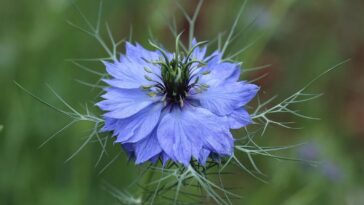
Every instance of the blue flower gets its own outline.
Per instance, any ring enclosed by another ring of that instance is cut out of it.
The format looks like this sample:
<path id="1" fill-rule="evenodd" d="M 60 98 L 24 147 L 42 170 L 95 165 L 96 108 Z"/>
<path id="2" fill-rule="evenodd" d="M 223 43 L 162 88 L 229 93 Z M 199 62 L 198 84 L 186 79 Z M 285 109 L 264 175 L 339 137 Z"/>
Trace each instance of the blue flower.
<path id="1" fill-rule="evenodd" d="M 103 131 L 111 131 L 116 138 L 116 143 L 120 143 L 129 156 L 135 159 L 136 165 L 148 161 L 155 162 L 162 159 L 163 164 L 170 160 L 188 166 L 194 159 L 203 166 L 209 157 L 225 157 L 233 154 L 234 140 L 230 130 L 242 128 L 252 122 L 251 117 L 244 107 L 256 94 L 259 89 L 256 85 L 239 80 L 241 64 L 222 61 L 222 54 L 216 51 L 207 57 L 206 52 L 206 47 L 193 41 L 193 47 L 189 52 L 183 53 L 178 51 L 173 54 L 161 49 L 153 44 L 157 49 L 153 51 L 148 50 L 137 44 L 126 43 L 126 54 L 121 56 L 118 61 L 110 62 L 104 62 L 107 72 L 112 78 L 103 80 L 109 85 L 102 96 L 103 100 L 96 105 L 105 112 L 104 117 L 105 123 Z"/>

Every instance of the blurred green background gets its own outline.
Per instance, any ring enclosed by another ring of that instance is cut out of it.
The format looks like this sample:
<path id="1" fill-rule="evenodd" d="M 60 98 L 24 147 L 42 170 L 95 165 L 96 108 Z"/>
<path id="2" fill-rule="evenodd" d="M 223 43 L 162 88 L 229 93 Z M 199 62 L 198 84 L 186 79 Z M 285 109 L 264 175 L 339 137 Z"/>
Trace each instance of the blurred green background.
<path id="1" fill-rule="evenodd" d="M 263 146 L 284 145 L 307 142 L 305 146 L 283 153 L 289 156 L 322 161 L 321 166 L 311 167 L 304 164 L 258 158 L 258 164 L 267 176 L 269 183 L 265 184 L 243 172 L 228 182 L 232 186 L 240 187 L 237 192 L 244 197 L 235 204 L 270 204 L 299 205 L 303 204 L 352 205 L 364 204 L 364 11 L 364 2 L 360 0 L 322 0 L 318 1 L 280 0 L 257 0 L 250 1 L 238 25 L 238 30 L 245 29 L 230 49 L 236 50 L 253 42 L 257 42 L 238 58 L 248 67 L 271 64 L 271 68 L 242 76 L 250 80 L 268 71 L 268 76 L 256 82 L 262 87 L 261 98 L 265 99 L 277 94 L 282 98 L 287 97 L 324 70 L 350 57 L 350 62 L 324 77 L 309 90 L 314 93 L 326 93 L 322 98 L 298 107 L 303 113 L 319 117 L 319 121 L 302 120 L 288 116 L 280 116 L 285 119 L 295 120 L 300 130 L 289 130 L 271 127 L 264 136 L 257 138 Z M 99 144 L 91 143 L 68 163 L 63 163 L 83 142 L 92 125 L 81 123 L 71 127 L 39 150 L 39 145 L 70 120 L 33 99 L 15 85 L 15 81 L 51 104 L 65 108 L 46 86 L 47 83 L 76 108 L 83 111 L 86 103 L 93 112 L 100 113 L 92 104 L 97 100 L 100 91 L 78 83 L 76 79 L 94 83 L 98 77 L 78 68 L 65 60 L 72 58 L 94 58 L 107 56 L 95 40 L 68 25 L 67 20 L 86 26 L 72 3 L 76 3 L 92 22 L 96 21 L 99 2 L 82 0 L 0 0 L 0 204 L 13 205 L 33 204 L 40 205 L 116 204 L 116 200 L 103 188 L 103 180 L 122 189 L 133 180 L 138 170 L 123 154 L 101 174 L 98 173 L 120 152 L 119 146 L 108 145 L 109 154 L 95 167 L 101 149 Z M 132 27 L 132 40 L 146 44 L 150 32 L 164 44 L 172 45 L 173 38 L 167 27 L 175 15 L 178 28 L 186 30 L 187 26 L 173 0 L 105 0 L 101 23 L 108 22 L 115 37 L 128 38 Z M 214 39 L 218 33 L 229 29 L 239 8 L 242 4 L 242 0 L 207 0 L 203 6 L 195 28 L 198 40 Z M 188 0 L 180 2 L 191 14 L 196 4 L 196 0 Z M 102 72 L 104 68 L 100 63 L 89 63 L 93 68 Z M 103 36 L 106 29 L 102 26 Z"/>

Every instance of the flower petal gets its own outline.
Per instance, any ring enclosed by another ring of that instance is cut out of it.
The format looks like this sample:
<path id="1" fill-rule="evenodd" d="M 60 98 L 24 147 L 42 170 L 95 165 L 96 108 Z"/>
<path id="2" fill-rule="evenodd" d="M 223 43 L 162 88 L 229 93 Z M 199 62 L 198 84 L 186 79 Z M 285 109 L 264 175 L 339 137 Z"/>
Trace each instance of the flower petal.
<path id="1" fill-rule="evenodd" d="M 218 115 L 223 116 L 231 114 L 234 110 L 247 104 L 256 94 L 259 89 L 259 87 L 253 84 L 249 84 L 244 82 L 237 82 L 235 83 L 230 83 L 215 87 L 210 87 L 205 91 L 197 93 L 191 95 L 191 99 L 194 99 L 200 102 L 201 106 L 209 110 Z"/>
<path id="2" fill-rule="evenodd" d="M 155 156 L 160 154 L 162 150 L 160 146 L 157 138 L 156 131 L 154 131 L 147 137 L 141 141 L 136 143 L 135 146 L 135 153 L 136 159 L 135 163 L 138 164 L 144 163 L 145 162 L 155 157 Z"/>
<path id="3" fill-rule="evenodd" d="M 252 123 L 252 120 L 248 112 L 243 108 L 239 108 L 239 109 L 234 110 L 230 115 L 226 116 L 229 122 L 231 130 L 232 129 L 239 129 L 246 126 L 247 125 Z"/>
<path id="4" fill-rule="evenodd" d="M 126 44 L 126 55 L 124 56 L 127 56 L 129 60 L 135 64 L 139 64 L 139 65 L 144 71 L 144 67 L 148 67 L 152 72 L 158 75 L 161 75 L 161 71 L 160 66 L 159 66 L 150 62 L 155 61 L 159 61 L 163 56 L 161 52 L 162 51 L 156 50 L 154 51 L 148 50 L 143 47 L 139 44 L 133 45 L 132 43 L 128 42 Z M 173 54 L 169 53 L 168 51 L 164 50 L 164 53 L 170 61 L 173 57 Z"/>
<path id="5" fill-rule="evenodd" d="M 208 158 L 211 152 L 210 151 L 206 149 L 202 149 L 200 152 L 199 159 L 199 163 L 203 166 L 205 165 Z"/>
<path id="6" fill-rule="evenodd" d="M 125 143 L 127 144 L 123 144 L 121 145 L 123 149 L 126 153 L 128 157 L 129 161 L 130 159 L 134 159 L 135 158 L 134 147 L 132 143 Z"/>
<path id="7" fill-rule="evenodd" d="M 200 72 L 204 72 L 208 71 L 209 73 L 210 74 L 202 75 L 201 78 L 201 82 L 214 87 L 218 86 L 222 84 L 230 83 L 238 81 L 240 77 L 240 65 L 236 63 L 232 63 L 226 62 L 216 63 L 217 61 L 214 56 L 214 60 L 210 61 L 207 65 L 207 66 L 202 68 Z"/>
<path id="8" fill-rule="evenodd" d="M 128 42 L 126 42 L 126 56 L 137 63 L 144 64 L 148 61 L 145 60 L 151 61 L 155 61 L 159 60 L 160 57 L 162 57 L 160 51 L 154 51 L 148 50 L 144 48 L 139 44 L 133 45 L 132 43 Z"/>
<path id="9" fill-rule="evenodd" d="M 194 60 L 198 60 L 203 61 L 205 58 L 207 47 L 205 46 L 199 46 L 197 47 L 193 50 L 192 55 L 191 55 Z M 192 46 L 194 46 L 198 43 L 196 39 L 194 38 L 192 41 Z"/>
<path id="10" fill-rule="evenodd" d="M 162 165 L 164 166 L 167 165 L 168 162 L 171 158 L 164 152 L 163 151 L 161 155 L 160 153 L 160 157 L 162 161 Z"/>
<path id="11" fill-rule="evenodd" d="M 190 162 L 192 156 L 198 160 L 202 159 L 204 157 L 201 153 L 202 148 L 224 155 L 229 155 L 232 153 L 233 139 L 228 129 L 228 125 L 221 124 L 221 119 L 217 116 L 205 109 L 191 106 L 187 104 L 182 109 L 176 108 L 173 109 L 169 112 L 165 113 L 159 125 L 157 133 L 158 140 L 164 152 L 170 156 L 175 161 L 182 163 L 187 166 Z"/>
<path id="12" fill-rule="evenodd" d="M 192 149 L 199 151 L 202 147 L 202 142 L 197 141 L 197 144 L 192 144 L 188 135 L 194 129 L 195 129 L 194 125 L 189 123 L 188 120 L 184 119 L 183 113 L 180 109 L 175 109 L 170 112 L 165 114 L 160 123 L 158 129 L 157 134 L 158 140 L 162 148 L 167 155 L 173 160 L 183 164 L 187 166 L 190 162 L 192 155 Z"/>
<path id="13" fill-rule="evenodd" d="M 126 58 L 121 58 L 122 62 L 117 62 L 117 61 L 112 63 L 108 62 L 104 62 L 107 72 L 114 78 L 112 79 L 104 79 L 104 83 L 105 82 L 112 86 L 120 88 L 130 89 L 135 88 L 139 88 L 144 85 L 148 85 L 152 83 L 146 79 L 145 80 L 145 75 L 149 73 L 145 71 L 143 66 L 137 63 L 135 63 L 131 61 Z"/>
<path id="14" fill-rule="evenodd" d="M 159 51 L 150 51 L 145 49 L 138 44 L 135 46 L 127 41 L 126 46 L 126 55 L 121 55 L 120 59 L 119 61 L 109 62 L 105 61 L 103 62 L 106 67 L 107 72 L 114 78 L 112 79 L 104 79 L 104 81 L 110 85 L 115 87 L 127 89 L 138 88 L 142 86 L 147 86 L 153 83 L 149 81 L 144 77 L 147 75 L 152 79 L 159 82 L 160 79 L 155 76 L 160 75 L 160 67 L 154 64 L 147 61 L 154 61 L 159 60 L 162 56 Z M 154 73 L 154 74 L 145 71 L 146 67 Z"/>
<path id="15" fill-rule="evenodd" d="M 145 92 L 140 89 L 126 89 L 110 88 L 106 88 L 106 93 L 102 96 L 105 100 L 95 104 L 105 111 L 109 111 L 103 116 L 110 118 L 121 119 L 129 117 L 135 114 L 158 100 L 158 96 L 152 97 Z"/>
<path id="16" fill-rule="evenodd" d="M 136 114 L 128 118 L 122 119 L 112 119 L 106 118 L 105 123 L 105 130 L 113 130 L 113 135 L 118 137 L 115 142 L 124 143 L 134 143 L 139 141 L 147 137 L 151 133 L 158 123 L 159 121 L 162 108 L 163 105 L 160 103 L 156 103 L 142 110 Z"/>

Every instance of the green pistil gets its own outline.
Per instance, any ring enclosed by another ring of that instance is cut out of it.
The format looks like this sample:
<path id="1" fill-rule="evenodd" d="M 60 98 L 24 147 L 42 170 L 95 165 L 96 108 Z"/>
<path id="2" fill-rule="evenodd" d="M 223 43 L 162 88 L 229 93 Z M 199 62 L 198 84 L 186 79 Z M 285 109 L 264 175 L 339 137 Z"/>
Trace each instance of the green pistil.
<path id="1" fill-rule="evenodd" d="M 181 35 L 178 35 L 176 42 L 176 52 L 174 55 L 172 60 L 169 60 L 166 54 L 163 49 L 152 43 L 150 44 L 161 52 L 163 57 L 157 61 L 149 62 L 159 66 L 161 70 L 161 76 L 158 76 L 162 82 L 158 82 L 152 79 L 149 75 L 144 75 L 145 79 L 151 82 L 154 82 L 155 84 L 146 86 L 142 86 L 142 90 L 151 91 L 147 94 L 151 97 L 158 95 L 163 95 L 162 100 L 165 105 L 178 105 L 183 108 L 184 104 L 184 101 L 188 94 L 191 88 L 195 88 L 197 92 L 202 92 L 208 89 L 208 85 L 199 83 L 199 77 L 192 76 L 192 71 L 198 66 L 204 65 L 206 63 L 192 59 L 191 57 L 193 50 L 203 43 L 197 44 L 185 53 L 178 48 L 180 43 L 179 39 Z M 151 69 L 147 67 L 143 68 L 146 72 L 146 73 L 155 75 Z M 211 72 L 207 71 L 200 74 L 207 75 Z M 157 91 L 151 89 L 155 87 Z M 192 79 L 194 79 L 192 83 Z"/>
<path id="2" fill-rule="evenodd" d="M 189 67 L 187 67 L 180 62 L 177 61 L 178 57 L 175 58 L 177 59 L 173 59 L 170 63 L 162 65 L 162 79 L 165 89 L 164 91 L 166 95 L 166 99 L 170 103 L 179 103 L 182 108 L 183 104 L 183 101 L 189 88 L 188 88 L 190 76 L 190 71 Z"/>

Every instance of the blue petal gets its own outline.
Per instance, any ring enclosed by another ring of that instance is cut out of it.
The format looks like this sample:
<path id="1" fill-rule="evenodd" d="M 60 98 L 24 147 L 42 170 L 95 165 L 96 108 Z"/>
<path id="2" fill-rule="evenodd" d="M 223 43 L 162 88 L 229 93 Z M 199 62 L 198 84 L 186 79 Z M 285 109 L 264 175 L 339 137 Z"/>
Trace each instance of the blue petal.
<path id="1" fill-rule="evenodd" d="M 136 159 L 135 163 L 138 164 L 140 164 L 152 159 L 153 158 L 158 155 L 162 152 L 162 150 L 159 144 L 157 137 L 156 132 L 152 132 L 150 135 L 141 141 L 136 143 L 135 146 L 135 153 Z"/>
<path id="2" fill-rule="evenodd" d="M 160 75 L 160 70 L 158 66 L 149 61 L 154 61 L 159 60 L 162 56 L 159 51 L 150 51 L 145 49 L 138 44 L 135 46 L 127 42 L 126 45 L 126 55 L 121 55 L 120 61 L 110 62 L 104 62 L 107 71 L 114 79 L 104 79 L 104 81 L 110 85 L 115 87 L 129 89 L 134 88 L 138 88 L 142 86 L 150 85 L 152 83 L 146 79 L 144 75 L 147 75 L 154 80 L 159 81 L 158 75 Z M 147 68 L 153 72 L 154 74 L 147 73 L 145 68 Z"/>
<path id="3" fill-rule="evenodd" d="M 104 79 L 105 82 L 112 86 L 120 88 L 124 88 L 128 89 L 135 88 L 139 88 L 144 85 L 149 85 L 152 83 L 146 79 L 145 80 L 145 75 L 149 74 L 144 70 L 145 64 L 144 66 L 137 63 L 131 61 L 123 57 L 121 62 L 114 62 L 112 63 L 108 62 L 104 62 L 107 72 L 114 78 L 112 79 Z"/>
<path id="4" fill-rule="evenodd" d="M 225 117 L 227 118 L 231 129 L 239 129 L 248 125 L 252 123 L 252 120 L 248 112 L 243 108 L 240 108 L 235 110 L 229 115 Z"/>
<path id="5" fill-rule="evenodd" d="M 153 51 L 148 50 L 144 48 L 139 44 L 134 45 L 127 41 L 126 46 L 126 55 L 130 61 L 131 61 L 136 64 L 139 64 L 142 68 L 146 67 L 150 68 L 153 72 L 154 73 L 160 75 L 161 73 L 160 66 L 157 65 L 149 62 L 155 61 L 159 61 L 163 56 L 161 52 L 159 50 Z M 164 52 L 170 61 L 172 59 L 173 55 L 165 50 L 164 51 Z"/>
<path id="6" fill-rule="evenodd" d="M 160 153 L 160 157 L 162 161 L 163 166 L 167 165 L 168 162 L 171 158 L 164 152 L 163 151 L 161 155 Z"/>
<path id="7" fill-rule="evenodd" d="M 125 151 L 128 156 L 129 160 L 133 159 L 135 158 L 134 149 L 134 145 L 130 143 L 125 143 L 127 144 L 123 144 L 121 145 L 124 151 Z"/>
<path id="8" fill-rule="evenodd" d="M 128 42 L 126 42 L 126 56 L 130 59 L 137 63 L 141 64 L 145 64 L 148 61 L 155 61 L 159 60 L 162 56 L 160 52 L 161 51 L 151 51 L 144 48 L 139 44 L 133 45 L 132 43 Z"/>
<path id="9" fill-rule="evenodd" d="M 152 97 L 140 89 L 125 89 L 111 88 L 107 88 L 105 94 L 101 96 L 106 99 L 96 104 L 98 106 L 104 111 L 109 111 L 103 116 L 110 118 L 123 119 L 131 116 L 142 110 L 158 100 L 158 97 Z"/>
<path id="10" fill-rule="evenodd" d="M 202 147 L 202 141 L 198 140 L 192 130 L 198 128 L 193 124 L 189 122 L 185 115 L 186 113 L 181 111 L 181 110 L 177 108 L 172 111 L 165 114 L 161 121 L 159 125 L 157 134 L 159 142 L 165 153 L 173 160 L 177 162 L 182 163 L 187 166 L 190 162 L 191 158 L 193 154 L 197 158 L 200 151 Z"/>
<path id="11" fill-rule="evenodd" d="M 215 87 L 223 84 L 232 83 L 238 81 L 240 77 L 240 64 L 236 63 L 227 62 L 223 62 L 221 58 L 222 58 L 222 54 L 218 52 L 215 52 L 205 59 L 206 62 L 207 60 L 207 65 L 200 68 L 196 68 L 193 72 L 194 76 L 192 80 L 190 81 L 193 82 L 197 77 L 199 78 L 199 82 L 211 86 Z"/>
<path id="12" fill-rule="evenodd" d="M 187 104 L 182 108 L 184 109 L 175 108 L 164 114 L 158 128 L 157 134 L 158 140 L 164 152 L 175 161 L 182 163 L 187 166 L 190 162 L 191 156 L 200 161 L 202 148 L 224 155 L 229 155 L 232 153 L 233 139 L 228 129 L 228 124 L 224 125 L 219 117 L 205 109 L 192 106 Z"/>
<path id="13" fill-rule="evenodd" d="M 231 114 L 234 110 L 245 105 L 255 96 L 259 89 L 259 87 L 253 84 L 249 84 L 244 82 L 237 82 L 235 83 L 231 83 L 225 84 L 215 87 L 210 87 L 205 91 L 198 93 L 192 93 L 191 98 L 200 101 L 201 106 L 209 110 L 218 115 L 223 116 Z"/>
<path id="14" fill-rule="evenodd" d="M 200 46 L 196 48 L 195 49 L 192 53 L 192 55 L 191 55 L 194 60 L 198 60 L 203 61 L 205 58 L 207 48 L 206 46 L 200 47 Z M 192 46 L 195 46 L 197 44 L 197 40 L 194 38 L 192 41 Z"/>
<path id="15" fill-rule="evenodd" d="M 226 62 L 218 63 L 218 64 L 209 62 L 207 66 L 202 69 L 201 72 L 209 71 L 210 73 L 206 75 L 202 75 L 200 78 L 202 83 L 204 83 L 210 86 L 218 86 L 222 84 L 230 83 L 238 81 L 240 77 L 240 65 L 235 63 L 230 63 Z"/>
<path id="16" fill-rule="evenodd" d="M 105 127 L 110 130 L 114 130 L 113 135 L 118 137 L 115 142 L 126 143 L 134 143 L 140 141 L 150 135 L 153 130 L 159 122 L 161 112 L 163 105 L 160 103 L 156 103 L 142 110 L 136 114 L 128 118 L 122 119 L 116 119 L 106 120 L 106 124 Z"/>
<path id="17" fill-rule="evenodd" d="M 152 164 L 156 164 L 160 158 L 160 156 L 158 155 L 156 155 L 149 160 Z"/>
<path id="18" fill-rule="evenodd" d="M 206 149 L 202 149 L 200 152 L 199 159 L 199 163 L 203 166 L 205 165 L 208 158 L 211 152 L 210 151 Z"/>

